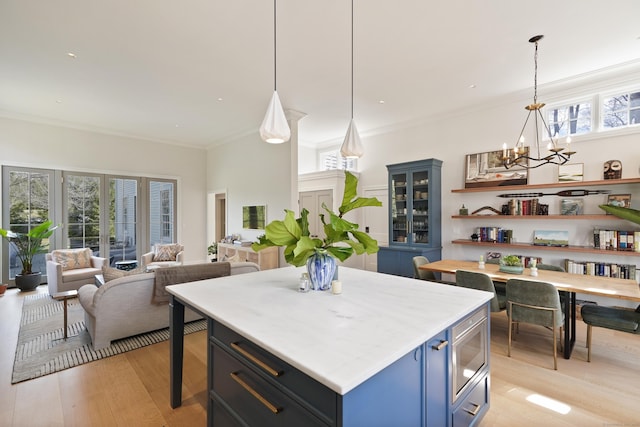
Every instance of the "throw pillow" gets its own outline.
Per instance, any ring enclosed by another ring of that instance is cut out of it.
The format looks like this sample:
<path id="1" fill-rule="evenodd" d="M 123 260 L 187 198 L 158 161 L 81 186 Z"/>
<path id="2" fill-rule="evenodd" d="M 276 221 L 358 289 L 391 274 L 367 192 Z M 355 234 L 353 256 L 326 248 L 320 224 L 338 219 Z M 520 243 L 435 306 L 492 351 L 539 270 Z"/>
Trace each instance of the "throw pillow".
<path id="1" fill-rule="evenodd" d="M 181 245 L 175 244 L 157 244 L 155 247 L 155 254 L 153 260 L 154 262 L 171 261 L 176 261 L 177 254 L 182 249 Z"/>
<path id="2" fill-rule="evenodd" d="M 138 267 L 134 269 L 127 271 L 114 268 L 106 266 L 103 266 L 102 273 L 103 271 L 104 282 L 106 283 L 112 280 L 127 276 L 145 273 L 146 271 L 145 267 Z"/>
<path id="3" fill-rule="evenodd" d="M 92 252 L 90 248 L 83 248 L 81 249 L 76 249 L 54 250 L 51 254 L 53 261 L 62 265 L 63 271 L 74 269 L 87 268 L 92 268 L 91 260 Z"/>

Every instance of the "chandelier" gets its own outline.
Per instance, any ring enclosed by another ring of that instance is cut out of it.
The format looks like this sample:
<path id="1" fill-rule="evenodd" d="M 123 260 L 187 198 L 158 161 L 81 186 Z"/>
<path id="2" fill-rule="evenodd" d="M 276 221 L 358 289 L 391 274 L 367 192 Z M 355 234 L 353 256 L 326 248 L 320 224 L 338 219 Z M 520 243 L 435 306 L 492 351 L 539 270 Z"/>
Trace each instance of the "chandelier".
<path id="1" fill-rule="evenodd" d="M 575 151 L 571 151 L 570 146 L 571 139 L 569 136 L 566 141 L 566 148 L 560 147 L 557 139 L 554 139 L 550 129 L 543 116 L 541 110 L 546 104 L 537 101 L 537 80 L 538 58 L 538 42 L 545 36 L 541 35 L 537 35 L 529 39 L 529 42 L 535 44 L 534 64 L 535 64 L 534 82 L 534 96 L 532 104 L 525 106 L 528 113 L 517 142 L 513 150 L 508 150 L 506 142 L 503 146 L 502 160 L 505 168 L 509 169 L 515 166 L 527 169 L 533 169 L 548 164 L 562 165 L 568 162 Z M 525 147 L 524 131 L 533 112 L 534 117 L 535 127 L 535 147 L 531 148 L 536 152 L 530 152 L 529 147 Z M 546 152 L 542 152 L 540 146 L 540 128 L 539 121 L 541 121 L 548 136 L 550 141 L 546 147 Z"/>

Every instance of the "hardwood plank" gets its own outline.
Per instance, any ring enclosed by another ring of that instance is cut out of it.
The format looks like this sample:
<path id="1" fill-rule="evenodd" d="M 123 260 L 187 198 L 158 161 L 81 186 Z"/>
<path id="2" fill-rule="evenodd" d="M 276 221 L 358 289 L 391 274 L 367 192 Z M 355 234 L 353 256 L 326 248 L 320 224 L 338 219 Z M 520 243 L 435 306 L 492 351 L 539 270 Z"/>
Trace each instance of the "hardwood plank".
<path id="1" fill-rule="evenodd" d="M 18 290 L 10 290 L 0 300 L 0 331 L 3 341 L 0 351 L 0 424 L 10 426 L 119 426 L 142 425 L 167 426 L 202 426 L 206 424 L 206 331 L 185 336 L 185 379 L 183 389 L 184 405 L 174 410 L 169 405 L 168 343 L 164 342 L 11 386 L 10 381 L 23 296 Z M 558 359 L 558 371 L 552 370 L 551 331 L 522 324 L 512 351 L 512 357 L 507 357 L 507 315 L 503 312 L 491 315 L 491 408 L 481 423 L 481 427 L 541 426 L 574 426 L 633 425 L 638 423 L 637 403 L 640 397 L 640 336 L 594 327 L 591 363 L 586 362 L 586 326 L 579 320 L 577 326 L 577 339 L 571 360 Z M 536 394 L 567 405 L 571 410 L 564 415 L 526 399 Z"/>

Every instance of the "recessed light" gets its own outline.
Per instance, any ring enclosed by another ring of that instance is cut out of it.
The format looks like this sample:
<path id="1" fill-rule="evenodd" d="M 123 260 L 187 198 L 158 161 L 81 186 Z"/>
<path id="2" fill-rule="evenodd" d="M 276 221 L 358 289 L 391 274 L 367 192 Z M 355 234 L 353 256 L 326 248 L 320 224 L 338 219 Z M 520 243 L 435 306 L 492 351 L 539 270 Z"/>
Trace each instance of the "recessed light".
<path id="1" fill-rule="evenodd" d="M 468 86 L 470 89 L 475 89 L 476 87 L 476 85 L 474 84 L 472 84 Z"/>
<path id="2" fill-rule="evenodd" d="M 175 124 L 176 129 L 177 128 L 181 126 L 179 124 Z"/>
<path id="3" fill-rule="evenodd" d="M 56 103 L 61 104 L 63 101 L 61 99 L 57 99 L 56 102 Z"/>
<path id="4" fill-rule="evenodd" d="M 75 59 L 76 59 L 76 55 L 74 53 L 70 52 L 67 53 L 68 57 Z"/>
<path id="5" fill-rule="evenodd" d="M 217 97 L 217 101 L 221 102 L 222 100 L 223 102 L 223 98 L 219 97 L 218 99 Z"/>
<path id="6" fill-rule="evenodd" d="M 383 104 L 386 102 L 383 100 L 379 100 L 379 102 L 378 100 L 379 104 Z"/>

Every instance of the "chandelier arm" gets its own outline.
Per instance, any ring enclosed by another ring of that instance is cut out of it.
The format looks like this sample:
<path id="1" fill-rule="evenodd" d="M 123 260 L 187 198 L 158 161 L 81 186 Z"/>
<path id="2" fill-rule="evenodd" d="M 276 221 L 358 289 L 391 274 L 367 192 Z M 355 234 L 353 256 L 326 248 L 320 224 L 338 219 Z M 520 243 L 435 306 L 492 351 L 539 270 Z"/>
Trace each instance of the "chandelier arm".
<path id="1" fill-rule="evenodd" d="M 520 134 L 516 143 L 515 146 L 518 146 L 519 143 L 522 138 L 527 124 L 531 114 L 531 110 L 529 110 L 523 126 L 521 130 Z"/>

